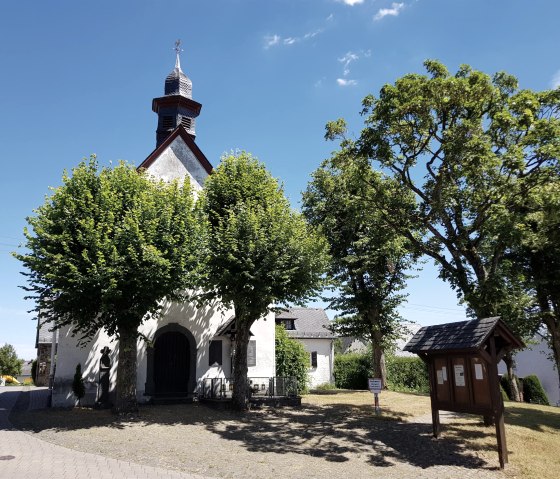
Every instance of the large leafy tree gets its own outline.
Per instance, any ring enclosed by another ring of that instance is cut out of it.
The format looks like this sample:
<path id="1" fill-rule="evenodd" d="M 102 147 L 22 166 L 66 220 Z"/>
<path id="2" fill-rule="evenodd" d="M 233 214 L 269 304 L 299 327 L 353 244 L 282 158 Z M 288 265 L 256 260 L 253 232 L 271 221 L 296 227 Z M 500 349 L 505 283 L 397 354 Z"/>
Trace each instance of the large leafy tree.
<path id="1" fill-rule="evenodd" d="M 521 232 L 521 242 L 514 250 L 512 256 L 515 265 L 524 271 L 525 285 L 535 298 L 534 312 L 546 333 L 546 337 L 553 352 L 553 358 L 560 379 L 560 178 L 532 191 L 519 207 L 525 212 L 516 228 Z"/>
<path id="2" fill-rule="evenodd" d="M 69 174 L 64 173 L 63 182 L 28 221 L 33 230 L 25 232 L 29 253 L 15 255 L 26 266 L 29 285 L 25 288 L 33 293 L 39 318 L 52 322 L 54 327 L 70 326 L 81 343 L 88 342 L 101 328 L 119 340 L 116 412 L 136 411 L 136 366 L 138 330 L 146 315 L 157 315 L 162 298 L 178 299 L 182 290 L 191 284 L 197 265 L 199 227 L 193 212 L 193 196 L 188 182 L 168 184 L 154 179 L 123 162 L 114 168 L 99 168 L 94 156 L 89 162 L 83 162 Z"/>
<path id="3" fill-rule="evenodd" d="M 23 360 L 19 359 L 16 352 L 15 348 L 11 345 L 6 343 L 4 346 L 0 347 L 0 375 L 5 375 L 16 376 L 21 374 Z"/>
<path id="4" fill-rule="evenodd" d="M 417 250 L 431 258 L 439 265 L 440 277 L 450 284 L 476 317 L 502 315 L 519 335 L 529 335 L 533 327 L 516 305 L 525 303 L 525 299 L 516 279 L 507 275 L 513 270 L 504 262 L 509 248 L 517 241 L 515 227 L 515 204 L 530 191 L 557 174 L 557 161 L 560 150 L 560 124 L 558 117 L 560 90 L 537 92 L 518 89 L 516 78 L 504 73 L 497 73 L 492 77 L 463 65 L 454 76 L 443 65 L 436 61 L 426 61 L 425 66 L 429 75 L 409 74 L 383 87 L 378 98 L 370 95 L 362 101 L 365 126 L 356 142 L 351 145 L 359 155 L 365 156 L 391 174 L 400 185 L 415 195 L 417 204 L 412 216 L 417 228 L 411 229 L 408 222 L 400 222 L 406 213 L 386 216 L 386 220 L 398 231 L 407 237 Z M 330 124 L 330 136 L 334 137 L 345 127 L 341 121 Z M 418 227 L 426 232 L 421 238 L 413 233 Z"/>
<path id="5" fill-rule="evenodd" d="M 412 210 L 414 203 L 412 195 L 393 180 L 380 173 L 369 168 L 364 158 L 354 157 L 344 149 L 328 160 L 313 174 L 313 178 L 303 196 L 303 212 L 311 223 L 321 227 L 327 239 L 331 258 L 329 271 L 337 287 L 337 295 L 330 299 L 330 307 L 340 312 L 332 329 L 341 336 L 356 336 L 372 344 L 372 369 L 375 377 L 381 377 L 386 385 L 384 361 L 384 350 L 402 334 L 403 320 L 396 309 L 406 297 L 401 293 L 406 283 L 407 273 L 414 264 L 415 256 L 408 239 L 386 221 L 385 216 L 403 212 L 407 207 Z M 407 221 L 407 216 L 400 215 L 401 221 Z"/>
<path id="6" fill-rule="evenodd" d="M 233 397 L 234 406 L 240 410 L 248 407 L 249 390 L 247 380 L 247 350 L 251 325 L 280 304 L 300 301 L 314 294 L 322 285 L 322 277 L 325 267 L 325 241 L 307 225 L 301 214 L 292 210 L 278 182 L 268 173 L 263 164 L 248 153 L 223 157 L 218 167 L 206 181 L 202 200 L 202 208 L 206 215 L 209 229 L 205 277 L 206 299 L 219 298 L 225 305 L 233 306 L 235 314 L 234 392 Z"/>

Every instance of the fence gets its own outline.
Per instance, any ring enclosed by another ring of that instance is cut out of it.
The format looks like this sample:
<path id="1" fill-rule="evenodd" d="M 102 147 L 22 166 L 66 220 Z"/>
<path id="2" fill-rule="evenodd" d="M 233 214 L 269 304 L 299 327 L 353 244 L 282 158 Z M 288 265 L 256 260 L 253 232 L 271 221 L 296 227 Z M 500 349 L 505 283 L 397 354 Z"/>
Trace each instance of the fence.
<path id="1" fill-rule="evenodd" d="M 294 377 L 249 377 L 248 382 L 252 397 L 294 397 L 298 396 L 298 390 L 297 379 Z M 206 399 L 224 399 L 231 398 L 234 390 L 234 383 L 233 378 L 204 378 L 199 388 L 199 397 Z"/>

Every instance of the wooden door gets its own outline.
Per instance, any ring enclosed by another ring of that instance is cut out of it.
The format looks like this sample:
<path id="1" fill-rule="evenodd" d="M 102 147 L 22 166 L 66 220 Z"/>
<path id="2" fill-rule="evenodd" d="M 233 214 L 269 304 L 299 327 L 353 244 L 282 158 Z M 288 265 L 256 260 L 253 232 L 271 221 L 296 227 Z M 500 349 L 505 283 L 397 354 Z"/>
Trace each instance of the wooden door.
<path id="1" fill-rule="evenodd" d="M 155 394 L 176 394 L 188 392 L 189 369 L 189 346 L 188 341 L 185 335 L 179 332 L 166 332 L 156 339 L 154 347 L 154 372 Z"/>

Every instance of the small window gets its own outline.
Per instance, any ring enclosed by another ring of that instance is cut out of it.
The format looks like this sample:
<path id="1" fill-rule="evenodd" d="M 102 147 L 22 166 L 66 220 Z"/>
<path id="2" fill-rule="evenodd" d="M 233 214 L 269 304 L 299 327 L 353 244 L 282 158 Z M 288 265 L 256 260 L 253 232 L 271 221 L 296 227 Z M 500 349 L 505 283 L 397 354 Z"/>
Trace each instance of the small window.
<path id="1" fill-rule="evenodd" d="M 222 365 L 222 340 L 211 340 L 209 348 L 209 365 L 211 366 L 215 364 Z"/>
<path id="2" fill-rule="evenodd" d="M 164 116 L 162 119 L 162 127 L 165 129 L 169 129 L 174 128 L 174 118 L 171 116 Z"/>
<path id="3" fill-rule="evenodd" d="M 248 367 L 252 367 L 256 366 L 256 341 L 254 340 L 250 340 L 248 345 L 247 354 L 247 365 Z"/>
<path id="4" fill-rule="evenodd" d="M 317 368 L 317 351 L 314 351 L 310 353 L 311 367 L 313 368 Z"/>
<path id="5" fill-rule="evenodd" d="M 286 330 L 295 330 L 295 326 L 294 321 L 293 319 L 289 319 L 284 321 L 284 325 Z"/>
<path id="6" fill-rule="evenodd" d="M 192 124 L 192 119 L 187 117 L 182 117 L 181 119 L 181 123 L 184 128 L 188 130 L 191 128 Z"/>

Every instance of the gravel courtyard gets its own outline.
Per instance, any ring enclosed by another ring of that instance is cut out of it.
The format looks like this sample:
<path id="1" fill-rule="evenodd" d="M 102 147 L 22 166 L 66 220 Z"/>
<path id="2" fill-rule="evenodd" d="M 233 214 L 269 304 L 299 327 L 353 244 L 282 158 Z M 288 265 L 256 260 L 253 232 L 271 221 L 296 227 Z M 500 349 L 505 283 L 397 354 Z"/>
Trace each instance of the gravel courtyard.
<path id="1" fill-rule="evenodd" d="M 23 411 L 21 406 L 10 418 L 13 424 L 43 440 L 74 449 L 147 465 L 223 478 L 254 478 L 271 477 L 280 479 L 297 478 L 440 478 L 505 478 L 505 474 L 498 469 L 497 454 L 492 446 L 468 451 L 459 435 L 453 434 L 453 422 L 465 423 L 465 418 L 449 418 L 443 438 L 435 441 L 431 436 L 431 424 L 425 414 L 414 417 L 399 417 L 387 410 L 382 419 L 374 416 L 371 405 L 364 403 L 369 393 L 354 393 L 331 403 L 320 396 L 307 396 L 301 408 L 268 409 L 254 410 L 244 414 L 213 410 L 199 404 L 142 407 L 138 418 L 118 419 L 109 412 L 89 409 Z M 515 477 L 515 471 L 507 469 L 507 477 Z M 491 427 L 480 434 L 493 434 Z M 386 394 L 384 400 L 391 402 Z"/>

